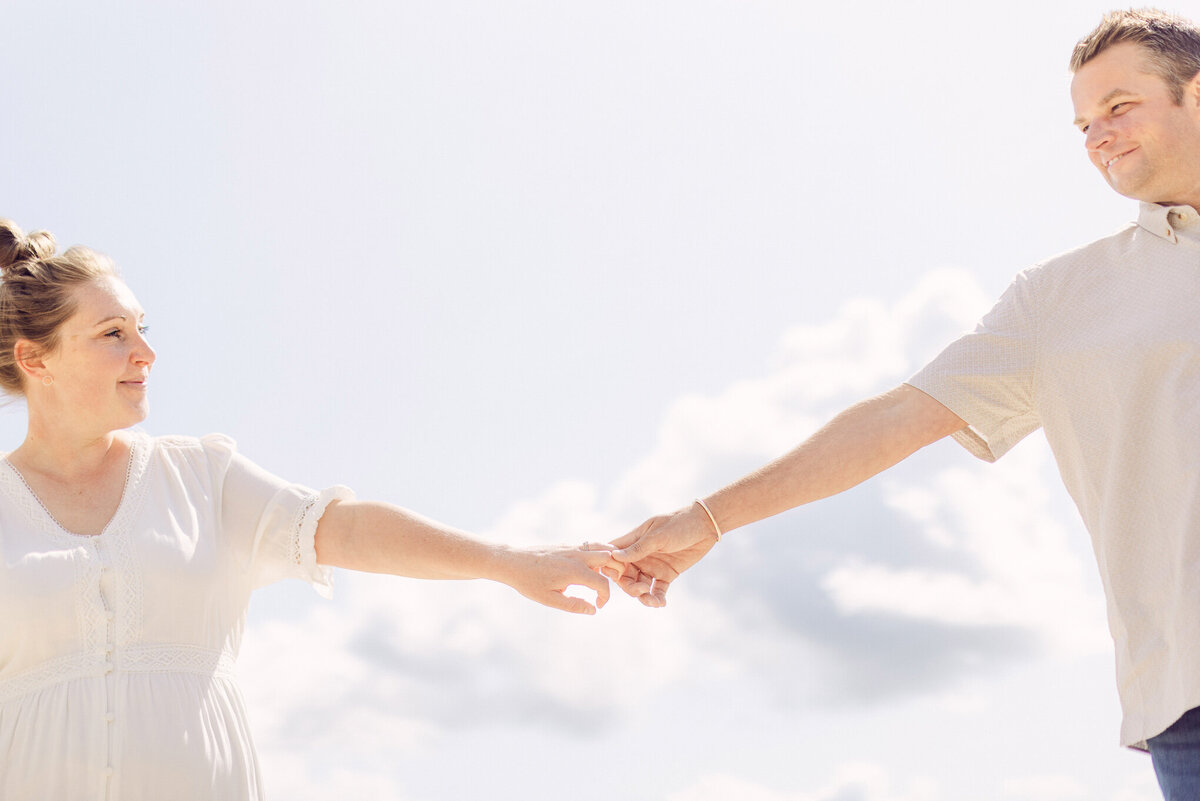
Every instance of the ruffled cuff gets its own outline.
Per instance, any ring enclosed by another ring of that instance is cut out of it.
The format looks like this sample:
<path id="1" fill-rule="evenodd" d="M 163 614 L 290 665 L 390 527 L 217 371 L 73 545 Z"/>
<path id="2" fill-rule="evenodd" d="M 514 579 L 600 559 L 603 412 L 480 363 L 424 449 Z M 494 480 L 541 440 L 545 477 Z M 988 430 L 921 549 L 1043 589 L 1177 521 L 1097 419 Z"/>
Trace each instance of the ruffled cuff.
<path id="1" fill-rule="evenodd" d="M 333 581 L 333 567 L 318 564 L 316 559 L 315 536 L 319 521 L 331 501 L 355 500 L 355 494 L 350 488 L 340 485 L 335 485 L 311 496 L 311 500 L 304 508 L 300 516 L 295 544 L 296 550 L 295 557 L 300 569 L 299 577 L 310 582 L 321 597 L 332 599 Z"/>

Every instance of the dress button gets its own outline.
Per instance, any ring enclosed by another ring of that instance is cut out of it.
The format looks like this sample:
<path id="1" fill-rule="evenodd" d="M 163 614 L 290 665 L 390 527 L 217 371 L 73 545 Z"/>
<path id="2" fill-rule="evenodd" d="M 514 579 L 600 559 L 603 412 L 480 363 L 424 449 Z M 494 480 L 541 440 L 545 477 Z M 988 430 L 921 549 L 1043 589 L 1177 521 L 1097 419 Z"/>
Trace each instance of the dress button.
<path id="1" fill-rule="evenodd" d="M 104 663 L 105 670 L 105 674 L 112 674 L 114 667 L 113 662 L 109 661 Z"/>
<path id="2" fill-rule="evenodd" d="M 115 720 L 115 714 L 111 713 L 106 713 L 105 718 L 106 723 L 113 723 Z"/>
<path id="3" fill-rule="evenodd" d="M 106 778 L 111 778 L 114 772 L 113 768 L 107 766 L 103 771 L 103 776 Z"/>

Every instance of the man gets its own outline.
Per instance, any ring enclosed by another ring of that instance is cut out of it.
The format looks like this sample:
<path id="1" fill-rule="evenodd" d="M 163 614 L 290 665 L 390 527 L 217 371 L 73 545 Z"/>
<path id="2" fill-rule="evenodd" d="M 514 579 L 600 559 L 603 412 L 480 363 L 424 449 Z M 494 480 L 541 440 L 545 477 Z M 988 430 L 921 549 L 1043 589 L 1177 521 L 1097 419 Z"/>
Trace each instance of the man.
<path id="1" fill-rule="evenodd" d="M 974 332 L 962 337 L 902 386 L 848 409 L 790 453 L 686 509 L 652 519 L 616 542 L 615 558 L 627 564 L 620 583 L 649 606 L 662 606 L 671 581 L 706 554 L 723 532 L 850 488 L 948 434 L 982 459 L 994 461 L 1030 432 L 1043 427 L 1064 479 L 1092 537 L 1108 605 L 1123 713 L 1122 744 L 1149 750 L 1167 801 L 1200 798 L 1200 216 L 1200 27 L 1156 10 L 1114 12 L 1074 48 L 1071 97 L 1089 158 L 1116 192 L 1141 201 L 1138 222 L 1102 240 L 1022 272 Z"/>

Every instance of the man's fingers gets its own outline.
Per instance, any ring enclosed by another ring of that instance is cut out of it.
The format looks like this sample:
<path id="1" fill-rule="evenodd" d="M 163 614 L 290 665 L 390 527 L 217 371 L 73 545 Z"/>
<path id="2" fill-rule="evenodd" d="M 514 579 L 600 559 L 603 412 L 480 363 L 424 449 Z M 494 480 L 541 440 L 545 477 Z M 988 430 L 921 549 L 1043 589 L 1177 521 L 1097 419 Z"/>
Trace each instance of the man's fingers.
<path id="1" fill-rule="evenodd" d="M 636 541 L 644 534 L 648 524 L 644 523 L 632 531 L 612 541 L 609 545 L 615 549 L 624 548 Z"/>
<path id="2" fill-rule="evenodd" d="M 656 537 L 654 533 L 648 533 L 626 546 L 611 552 L 613 559 L 626 564 L 636 562 L 658 551 L 655 543 Z M 614 542 L 615 546 L 619 542 Z"/>
<path id="3" fill-rule="evenodd" d="M 660 591 L 656 588 L 655 590 L 645 593 L 637 598 L 644 606 L 652 608 L 663 608 L 666 604 L 665 590 Z"/>
<path id="4" fill-rule="evenodd" d="M 663 518 L 655 517 L 646 521 L 630 532 L 612 541 L 613 553 L 614 558 L 625 563 L 632 562 L 655 550 L 649 543 L 653 542 L 655 529 L 663 522 Z"/>
<path id="5" fill-rule="evenodd" d="M 599 572 L 611 581 L 618 582 L 625 578 L 628 570 L 627 566 L 621 564 L 620 567 L 607 566 L 599 568 Z"/>
<path id="6" fill-rule="evenodd" d="M 584 563 L 602 578 L 600 582 L 589 583 L 598 593 L 598 605 L 601 609 L 609 599 L 609 586 L 608 581 L 621 581 L 630 569 L 627 565 L 612 558 L 611 551 L 612 545 L 587 542 L 582 547 Z"/>
<path id="7" fill-rule="evenodd" d="M 650 592 L 653 582 L 653 578 L 642 573 L 635 568 L 637 567 L 631 567 L 629 572 L 621 576 L 617 581 L 622 590 L 632 597 L 641 597 Z"/>
<path id="8" fill-rule="evenodd" d="M 612 559 L 612 546 L 593 543 L 584 543 L 581 553 L 584 563 L 593 570 L 600 570 L 606 568 L 612 569 L 623 573 L 625 568 L 625 564 Z"/>
<path id="9" fill-rule="evenodd" d="M 656 580 L 649 596 L 654 602 L 652 605 L 659 608 L 666 606 L 667 602 L 666 595 L 671 582 L 664 580 Z"/>

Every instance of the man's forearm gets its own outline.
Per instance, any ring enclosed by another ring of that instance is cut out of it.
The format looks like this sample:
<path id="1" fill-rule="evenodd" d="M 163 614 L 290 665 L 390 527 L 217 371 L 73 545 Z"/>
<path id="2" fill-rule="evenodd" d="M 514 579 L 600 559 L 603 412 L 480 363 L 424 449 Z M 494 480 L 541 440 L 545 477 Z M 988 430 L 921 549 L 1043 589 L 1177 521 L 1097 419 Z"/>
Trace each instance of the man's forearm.
<path id="1" fill-rule="evenodd" d="M 724 532 L 804 504 L 837 494 L 858 484 L 901 461 L 919 449 L 965 427 L 966 423 L 939 402 L 912 386 L 902 385 L 894 390 L 846 409 L 807 440 L 782 457 L 711 495 L 707 501 Z"/>

